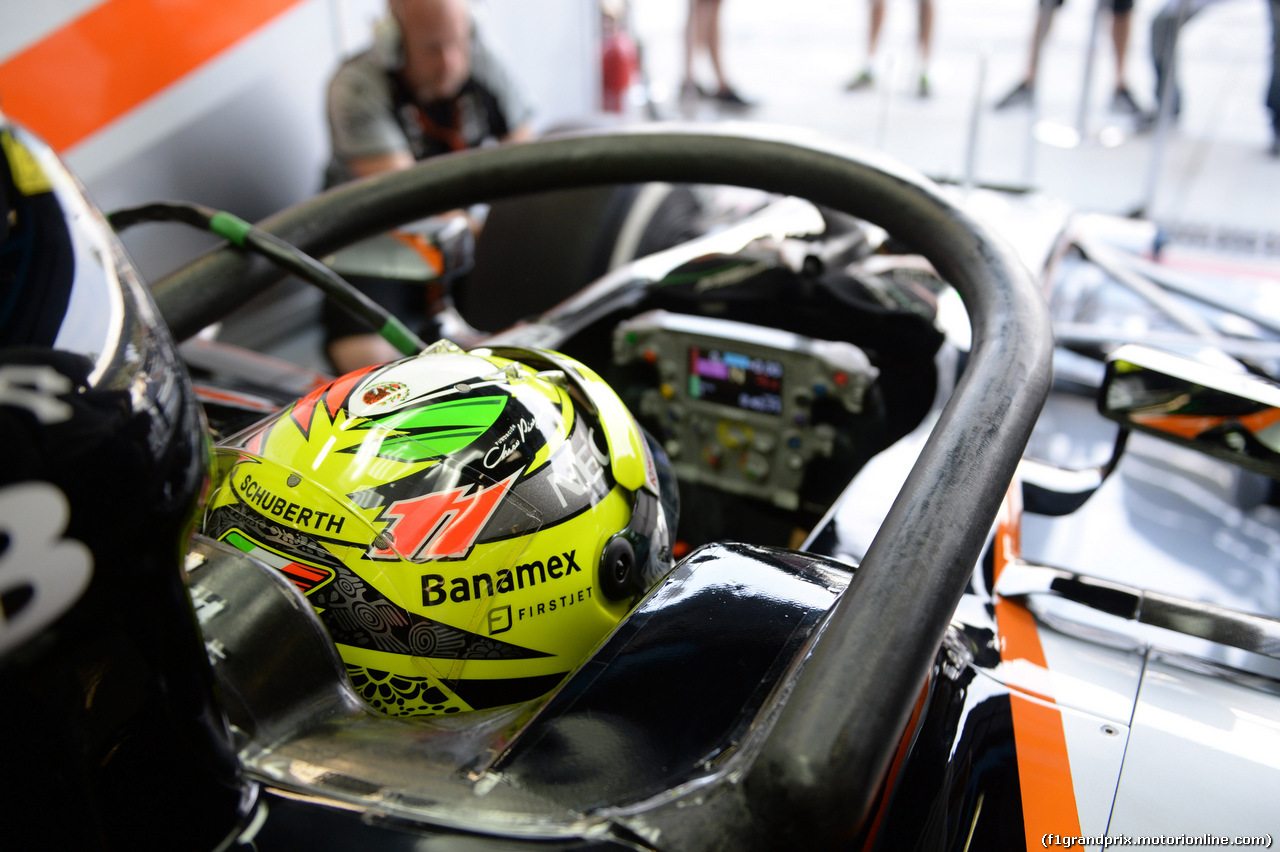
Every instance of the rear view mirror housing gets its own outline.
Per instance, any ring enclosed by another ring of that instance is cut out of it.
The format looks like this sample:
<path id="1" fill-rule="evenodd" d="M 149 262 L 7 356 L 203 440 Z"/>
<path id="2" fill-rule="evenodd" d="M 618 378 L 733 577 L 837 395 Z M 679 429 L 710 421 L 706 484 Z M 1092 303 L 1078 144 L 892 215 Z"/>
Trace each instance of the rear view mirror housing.
<path id="1" fill-rule="evenodd" d="M 1280 480 L 1280 385 L 1250 373 L 1234 371 L 1147 347 L 1132 344 L 1118 347 L 1107 359 L 1105 376 L 1097 399 L 1100 414 L 1126 427 L 1146 432 Z"/>

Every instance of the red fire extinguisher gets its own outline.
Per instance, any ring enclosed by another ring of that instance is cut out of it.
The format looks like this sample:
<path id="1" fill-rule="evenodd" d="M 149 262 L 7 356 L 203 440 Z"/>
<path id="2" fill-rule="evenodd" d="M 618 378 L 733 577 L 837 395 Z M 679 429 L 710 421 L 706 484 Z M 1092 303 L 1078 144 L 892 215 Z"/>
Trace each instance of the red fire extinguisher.
<path id="1" fill-rule="evenodd" d="M 602 3 L 602 95 L 601 108 L 607 112 L 621 113 L 625 111 L 628 92 L 639 75 L 639 50 L 635 40 L 628 31 L 622 19 L 625 13 L 622 3 Z"/>

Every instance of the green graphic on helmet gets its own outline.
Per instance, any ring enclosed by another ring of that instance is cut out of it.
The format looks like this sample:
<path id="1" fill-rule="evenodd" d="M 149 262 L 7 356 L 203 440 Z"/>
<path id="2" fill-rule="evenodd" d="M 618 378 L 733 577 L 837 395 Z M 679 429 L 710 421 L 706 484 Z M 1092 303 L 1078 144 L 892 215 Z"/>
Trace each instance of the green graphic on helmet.
<path id="1" fill-rule="evenodd" d="M 571 358 L 539 350 L 464 351 L 444 340 L 417 357 L 346 375 L 215 448 L 215 484 L 205 517 L 205 533 L 232 544 L 288 577 L 313 605 L 345 661 L 354 687 L 374 708 L 397 715 L 457 712 L 530 700 L 544 694 L 573 670 L 670 566 L 669 537 L 676 520 L 660 509 L 655 457 L 645 436 L 604 381 Z"/>
<path id="2" fill-rule="evenodd" d="M 403 436 L 382 441 L 381 449 L 383 454 L 409 461 L 423 461 L 436 455 L 448 455 L 469 445 L 487 431 L 497 419 L 506 403 L 506 396 L 491 396 L 474 399 L 451 400 L 395 413 L 375 420 L 378 426 L 404 433 Z"/>

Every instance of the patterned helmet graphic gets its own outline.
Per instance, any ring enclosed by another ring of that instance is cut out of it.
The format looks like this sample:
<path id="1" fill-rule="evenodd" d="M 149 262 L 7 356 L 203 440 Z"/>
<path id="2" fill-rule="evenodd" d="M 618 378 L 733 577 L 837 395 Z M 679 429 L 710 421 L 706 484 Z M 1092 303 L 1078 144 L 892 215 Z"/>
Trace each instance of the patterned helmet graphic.
<path id="1" fill-rule="evenodd" d="M 487 349 L 465 351 L 443 340 L 416 357 L 356 372 L 333 382 L 215 448 L 215 483 L 205 516 L 205 532 L 280 570 L 302 590 L 335 641 L 356 690 L 372 707 L 393 715 L 450 713 L 516 703 L 544 695 L 576 667 L 669 567 L 676 498 L 666 461 L 610 388 L 588 367 L 566 356 L 543 350 Z"/>

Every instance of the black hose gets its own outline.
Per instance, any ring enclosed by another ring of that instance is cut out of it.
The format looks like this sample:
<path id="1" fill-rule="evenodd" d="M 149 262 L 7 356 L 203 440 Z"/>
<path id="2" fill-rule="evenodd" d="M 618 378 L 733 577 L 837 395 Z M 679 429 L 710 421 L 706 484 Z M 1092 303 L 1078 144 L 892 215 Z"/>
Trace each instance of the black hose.
<path id="1" fill-rule="evenodd" d="M 327 266 L 279 237 L 257 228 L 232 214 L 195 204 L 159 202 L 113 212 L 106 218 L 117 233 L 138 224 L 161 221 L 178 222 L 215 233 L 240 247 L 253 251 L 318 288 L 329 298 L 369 326 L 403 354 L 414 355 L 424 350 L 427 345 L 397 318 L 357 289 Z"/>

